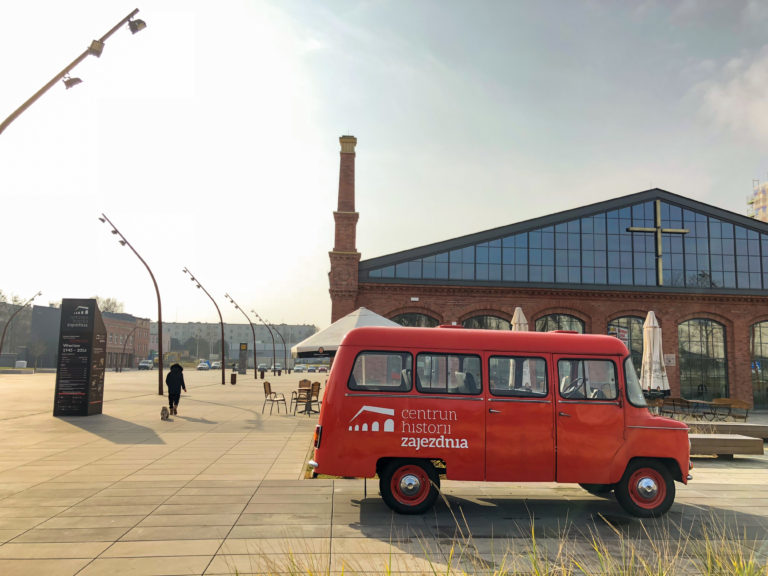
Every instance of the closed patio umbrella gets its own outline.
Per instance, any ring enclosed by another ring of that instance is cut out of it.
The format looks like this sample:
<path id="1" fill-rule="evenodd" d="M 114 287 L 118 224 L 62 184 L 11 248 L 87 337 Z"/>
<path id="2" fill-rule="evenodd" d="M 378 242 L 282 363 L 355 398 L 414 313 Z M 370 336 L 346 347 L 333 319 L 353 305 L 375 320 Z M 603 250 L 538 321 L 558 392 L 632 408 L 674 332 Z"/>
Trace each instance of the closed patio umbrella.
<path id="1" fill-rule="evenodd" d="M 661 330 L 654 312 L 650 310 L 643 325 L 643 351 L 640 380 L 643 390 L 647 392 L 660 392 L 668 395 L 670 389 L 663 358 Z"/>
<path id="2" fill-rule="evenodd" d="M 528 323 L 526 318 L 521 307 L 516 307 L 511 321 L 511 331 L 528 331 Z"/>

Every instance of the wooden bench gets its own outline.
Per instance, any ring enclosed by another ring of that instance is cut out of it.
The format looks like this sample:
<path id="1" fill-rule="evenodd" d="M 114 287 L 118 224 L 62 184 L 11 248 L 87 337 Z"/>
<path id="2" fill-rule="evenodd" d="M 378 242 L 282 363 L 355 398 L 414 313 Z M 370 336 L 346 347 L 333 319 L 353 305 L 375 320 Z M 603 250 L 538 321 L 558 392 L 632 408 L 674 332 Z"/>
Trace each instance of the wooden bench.
<path id="1" fill-rule="evenodd" d="M 691 444 L 691 455 L 715 455 L 719 457 L 725 456 L 730 457 L 736 454 L 764 454 L 764 444 L 762 439 L 733 434 L 705 434 L 689 433 L 689 437 Z"/>
<path id="2" fill-rule="evenodd" d="M 740 422 L 709 422 L 701 423 L 693 422 L 688 425 L 692 433 L 703 434 L 731 434 L 740 435 L 768 440 L 768 424 L 759 424 Z"/>

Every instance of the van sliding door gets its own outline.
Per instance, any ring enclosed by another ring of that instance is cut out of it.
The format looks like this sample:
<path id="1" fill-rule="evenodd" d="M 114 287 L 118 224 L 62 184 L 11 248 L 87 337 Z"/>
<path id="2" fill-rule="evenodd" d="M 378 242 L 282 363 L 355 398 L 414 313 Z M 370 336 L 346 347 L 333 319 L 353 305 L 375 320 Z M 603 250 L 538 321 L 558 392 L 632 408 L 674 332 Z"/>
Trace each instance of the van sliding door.
<path id="1" fill-rule="evenodd" d="M 490 481 L 553 481 L 555 469 L 552 388 L 549 384 L 547 360 L 543 357 L 520 355 L 494 355 L 488 358 L 489 385 L 486 400 L 486 479 Z"/>

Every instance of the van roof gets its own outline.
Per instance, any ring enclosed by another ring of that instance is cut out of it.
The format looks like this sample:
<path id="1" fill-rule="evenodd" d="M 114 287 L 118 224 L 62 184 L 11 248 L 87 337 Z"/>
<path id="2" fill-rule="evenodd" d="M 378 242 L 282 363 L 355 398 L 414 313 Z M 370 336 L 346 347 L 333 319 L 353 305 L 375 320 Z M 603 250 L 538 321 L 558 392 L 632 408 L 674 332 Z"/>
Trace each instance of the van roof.
<path id="1" fill-rule="evenodd" d="M 423 349 L 486 350 L 504 352 L 537 353 L 550 352 L 554 353 L 627 355 L 628 351 L 623 342 L 614 336 L 560 332 L 526 332 L 472 329 L 468 329 L 453 326 L 432 328 L 398 327 L 361 327 L 349 331 L 341 342 L 341 346 L 351 346 L 374 349 Z"/>

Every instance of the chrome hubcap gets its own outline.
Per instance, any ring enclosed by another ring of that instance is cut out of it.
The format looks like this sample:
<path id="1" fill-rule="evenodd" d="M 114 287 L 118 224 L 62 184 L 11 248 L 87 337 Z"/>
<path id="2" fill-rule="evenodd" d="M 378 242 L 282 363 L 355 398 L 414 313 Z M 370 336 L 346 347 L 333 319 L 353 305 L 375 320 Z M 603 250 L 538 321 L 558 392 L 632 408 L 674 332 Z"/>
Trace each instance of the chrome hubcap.
<path id="1" fill-rule="evenodd" d="M 656 482 L 651 478 L 647 477 L 642 477 L 637 483 L 637 494 L 642 498 L 649 501 L 654 499 L 658 494 L 658 486 Z"/>
<path id="2" fill-rule="evenodd" d="M 420 492 L 421 488 L 421 483 L 419 479 L 416 475 L 410 474 L 405 474 L 401 479 L 399 485 L 401 493 L 409 497 L 414 496 Z"/>

